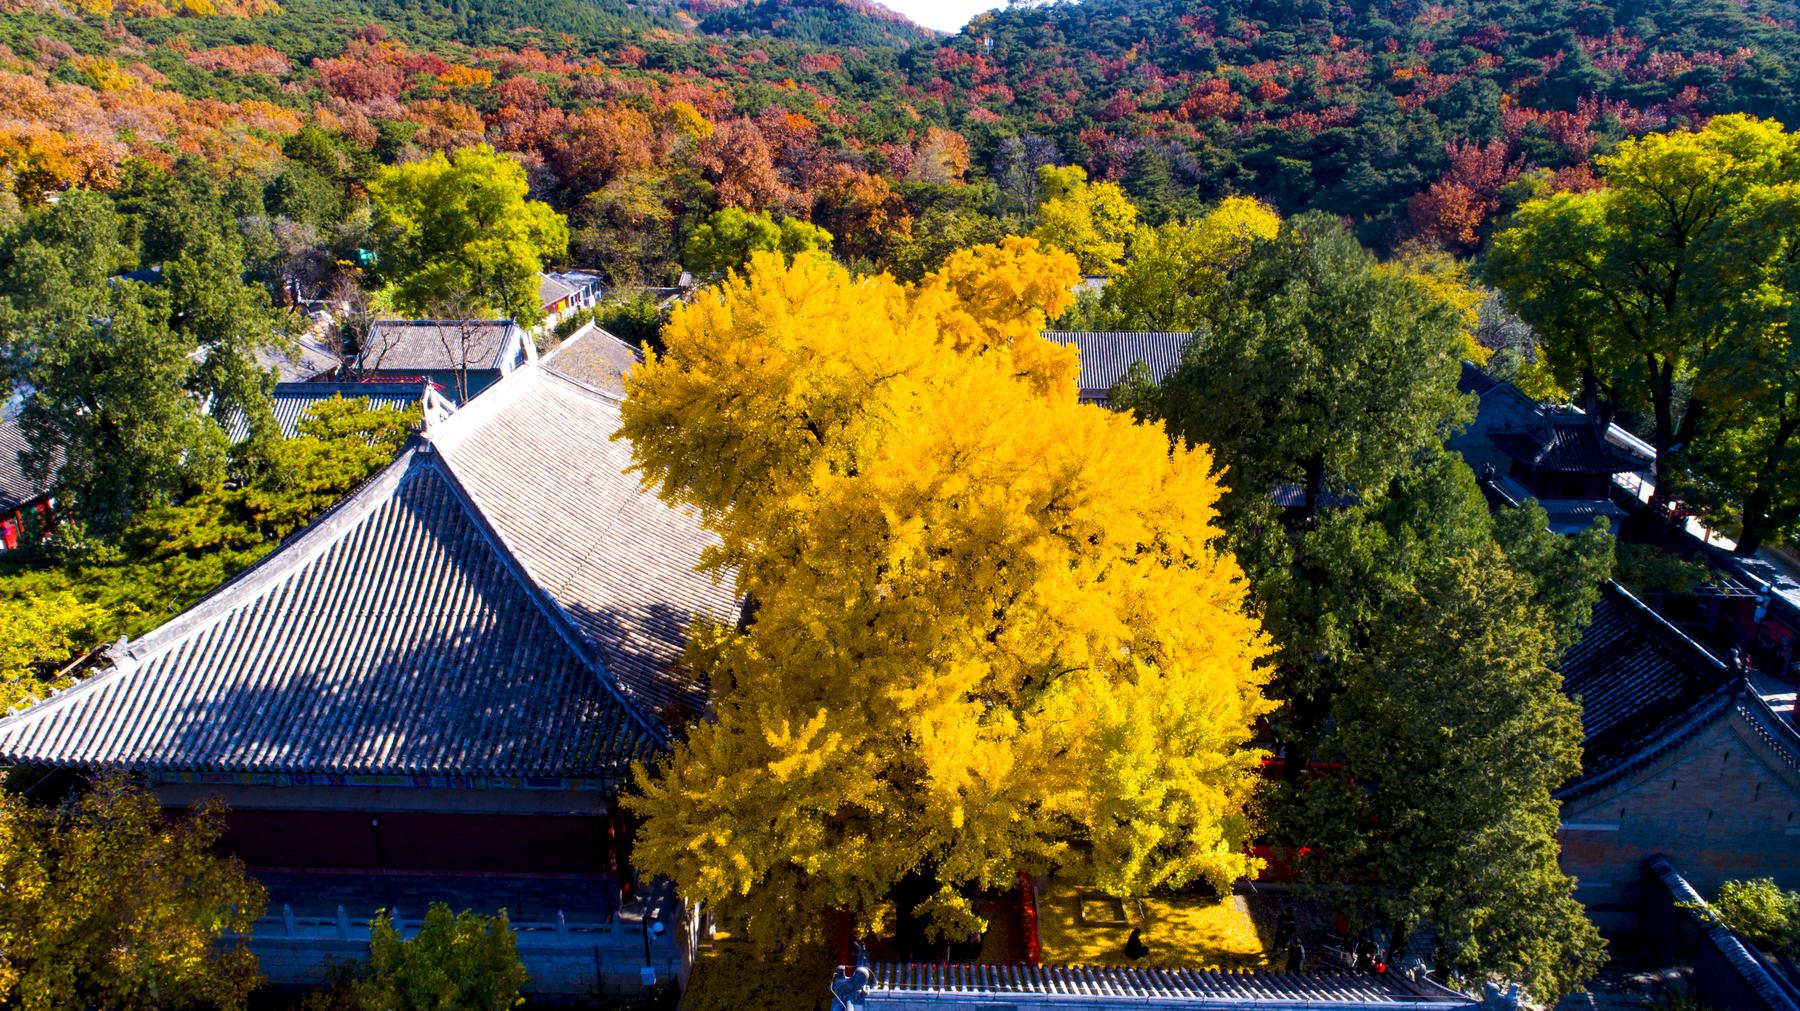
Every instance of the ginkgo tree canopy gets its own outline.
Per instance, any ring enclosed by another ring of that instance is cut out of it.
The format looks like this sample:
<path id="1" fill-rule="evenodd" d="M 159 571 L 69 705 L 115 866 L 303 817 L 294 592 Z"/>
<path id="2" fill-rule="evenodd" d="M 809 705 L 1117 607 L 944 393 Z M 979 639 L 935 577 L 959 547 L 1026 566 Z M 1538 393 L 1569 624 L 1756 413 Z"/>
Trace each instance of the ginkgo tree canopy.
<path id="1" fill-rule="evenodd" d="M 896 882 L 921 874 L 939 886 L 920 908 L 941 936 L 961 937 L 980 924 L 966 896 L 971 889 L 1011 883 L 1020 870 L 1062 869 L 1122 895 L 1202 880 L 1221 887 L 1250 870 L 1248 803 L 1259 753 L 1250 746 L 1250 723 L 1267 708 L 1256 663 L 1266 650 L 1234 558 L 1217 548 L 1219 481 L 1207 450 L 1172 446 L 1164 429 L 1076 402 L 1074 354 L 1039 338 L 1044 316 L 1066 309 L 1078 270 L 1072 257 L 1017 238 L 959 253 L 916 286 L 852 274 L 823 256 L 757 254 L 746 269 L 676 313 L 664 333 L 666 349 L 632 372 L 623 428 L 645 478 L 670 499 L 698 507 L 723 541 L 711 561 L 733 571 L 755 614 L 744 629 L 698 629 L 689 658 L 714 685 L 714 710 L 660 767 L 640 774 L 638 863 L 674 878 L 688 897 L 744 917 L 763 944 L 817 935 L 829 911 L 850 910 L 865 930 L 883 926 Z"/>

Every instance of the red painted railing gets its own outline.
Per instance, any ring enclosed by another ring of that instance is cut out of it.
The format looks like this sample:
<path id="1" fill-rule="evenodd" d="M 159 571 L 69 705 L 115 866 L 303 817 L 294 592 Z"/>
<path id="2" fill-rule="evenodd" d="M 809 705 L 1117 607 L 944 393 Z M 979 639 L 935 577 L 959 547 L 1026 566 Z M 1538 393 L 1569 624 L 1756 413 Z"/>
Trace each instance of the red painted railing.
<path id="1" fill-rule="evenodd" d="M 1042 966 L 1042 956 L 1037 903 L 1031 874 L 1020 870 L 1019 876 L 1021 921 L 1026 960 L 1032 967 Z"/>

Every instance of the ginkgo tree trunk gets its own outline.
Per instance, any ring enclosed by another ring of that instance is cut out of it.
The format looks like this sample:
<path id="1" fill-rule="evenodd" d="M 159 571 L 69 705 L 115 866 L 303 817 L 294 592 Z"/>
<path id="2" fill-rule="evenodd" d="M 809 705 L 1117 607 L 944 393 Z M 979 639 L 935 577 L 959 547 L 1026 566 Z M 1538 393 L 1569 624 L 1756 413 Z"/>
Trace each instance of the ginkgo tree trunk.
<path id="1" fill-rule="evenodd" d="M 697 507 L 723 542 L 709 560 L 757 605 L 746 628 L 696 628 L 687 660 L 713 685 L 713 709 L 658 767 L 638 770 L 639 864 L 674 878 L 686 896 L 743 918 L 763 946 L 819 937 L 833 912 L 849 910 L 865 932 L 891 924 L 896 883 L 914 874 L 937 884 L 920 906 L 936 937 L 961 938 L 982 925 L 966 895 L 1015 881 L 1018 871 L 1062 870 L 1122 896 L 1199 881 L 1221 888 L 1255 868 L 1246 850 L 1257 761 L 1250 724 L 1268 708 L 1257 663 L 1266 651 L 1236 560 L 1219 548 L 1219 480 L 1207 451 L 1172 446 L 1164 430 L 1076 401 L 1074 353 L 1040 339 L 1044 317 L 1066 309 L 1077 274 L 1073 258 L 1018 239 L 960 252 L 916 286 L 851 274 L 821 255 L 763 255 L 674 315 L 664 334 L 667 351 L 632 371 L 623 425 L 644 478 L 670 500 Z"/>

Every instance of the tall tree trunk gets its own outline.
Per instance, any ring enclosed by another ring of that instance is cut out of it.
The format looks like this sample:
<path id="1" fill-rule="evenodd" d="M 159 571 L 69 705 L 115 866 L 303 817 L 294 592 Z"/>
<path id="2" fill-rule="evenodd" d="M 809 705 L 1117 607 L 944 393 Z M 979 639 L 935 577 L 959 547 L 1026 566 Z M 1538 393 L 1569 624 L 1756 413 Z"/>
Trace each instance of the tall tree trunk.
<path id="1" fill-rule="evenodd" d="M 1760 484 L 1745 496 L 1741 509 L 1741 526 L 1734 554 L 1747 557 L 1755 554 L 1765 539 L 1767 531 L 1767 515 L 1771 497 L 1768 491 Z"/>
<path id="2" fill-rule="evenodd" d="M 1315 455 L 1307 461 L 1305 469 L 1305 486 L 1302 512 L 1297 524 L 1301 529 L 1310 530 L 1315 526 L 1325 484 L 1325 465 L 1322 455 Z"/>

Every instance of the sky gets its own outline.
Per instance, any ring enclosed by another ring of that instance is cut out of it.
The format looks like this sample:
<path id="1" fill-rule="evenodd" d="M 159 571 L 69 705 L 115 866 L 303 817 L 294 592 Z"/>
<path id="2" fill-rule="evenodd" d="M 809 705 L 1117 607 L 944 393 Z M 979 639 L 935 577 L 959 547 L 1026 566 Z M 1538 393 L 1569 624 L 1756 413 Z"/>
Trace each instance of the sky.
<path id="1" fill-rule="evenodd" d="M 920 25 L 948 32 L 957 32 L 975 15 L 990 9 L 1003 6 L 1002 0 L 879 0 L 883 5 L 901 13 Z"/>

